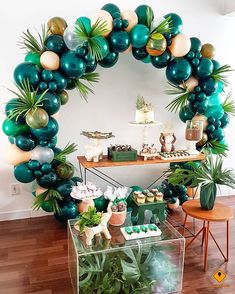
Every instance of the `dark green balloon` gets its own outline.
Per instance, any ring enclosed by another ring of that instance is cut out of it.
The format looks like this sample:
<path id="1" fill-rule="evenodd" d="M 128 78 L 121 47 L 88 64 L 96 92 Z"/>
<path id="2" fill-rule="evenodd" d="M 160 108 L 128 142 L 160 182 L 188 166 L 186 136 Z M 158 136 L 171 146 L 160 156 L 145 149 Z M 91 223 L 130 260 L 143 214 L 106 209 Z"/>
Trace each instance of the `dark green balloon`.
<path id="1" fill-rule="evenodd" d="M 131 44 L 134 46 L 132 47 L 139 48 L 143 47 L 146 45 L 149 38 L 149 30 L 147 26 L 142 24 L 136 24 L 138 25 L 134 26 L 130 32 L 130 36 Z"/>
<path id="2" fill-rule="evenodd" d="M 23 135 L 18 135 L 15 139 L 16 146 L 22 150 L 27 151 L 33 150 L 36 146 L 36 144 L 35 140 L 33 140 L 31 136 L 28 135 L 30 134 L 27 134 Z"/>
<path id="3" fill-rule="evenodd" d="M 44 91 L 48 89 L 48 84 L 46 82 L 42 81 L 41 83 L 40 81 L 39 87 L 40 91 L 44 92 Z"/>
<path id="4" fill-rule="evenodd" d="M 187 120 L 191 120 L 194 116 L 194 113 L 192 112 L 191 111 L 188 107 L 187 105 L 182 108 L 181 109 L 179 113 L 179 116 L 182 122 L 186 123 Z"/>
<path id="5" fill-rule="evenodd" d="M 41 169 L 42 173 L 47 174 L 51 172 L 52 170 L 52 165 L 49 163 L 48 162 L 44 162 L 41 166 Z"/>
<path id="6" fill-rule="evenodd" d="M 109 52 L 109 53 L 105 58 L 100 61 L 98 61 L 98 64 L 103 67 L 105 68 L 109 68 L 115 65 L 118 60 L 119 54 L 120 53 L 114 52 Z"/>
<path id="7" fill-rule="evenodd" d="M 33 171 L 35 171 L 39 169 L 40 167 L 40 162 L 37 160 L 30 160 L 27 164 L 28 168 Z"/>
<path id="8" fill-rule="evenodd" d="M 200 51 L 202 46 L 202 45 L 201 41 L 197 38 L 196 37 L 192 37 L 190 38 L 191 44 L 191 45 L 190 51 L 197 52 L 195 51 Z"/>
<path id="9" fill-rule="evenodd" d="M 59 55 L 63 54 L 67 49 L 67 48 L 64 41 L 63 36 L 59 35 L 50 35 L 47 39 L 45 45 L 47 49 L 47 50 L 52 51 L 58 54 Z"/>
<path id="10" fill-rule="evenodd" d="M 34 172 L 34 176 L 37 178 L 39 178 L 43 176 L 43 173 L 39 170 L 35 170 Z"/>
<path id="11" fill-rule="evenodd" d="M 28 167 L 26 163 L 22 163 L 18 165 L 17 165 L 14 170 L 14 175 L 15 177 L 19 182 L 26 183 L 32 182 L 35 178 L 32 172 Z"/>
<path id="12" fill-rule="evenodd" d="M 192 68 L 189 62 L 189 61 L 184 58 L 175 58 L 169 63 L 166 69 L 166 76 L 169 82 L 174 83 L 172 84 L 178 85 L 182 83 L 188 79 L 191 76 L 192 72 Z"/>
<path id="13" fill-rule="evenodd" d="M 224 114 L 220 120 L 221 124 L 221 128 L 224 128 L 229 124 L 230 120 L 229 115 L 226 113 L 224 113 Z"/>
<path id="14" fill-rule="evenodd" d="M 64 90 L 67 86 L 67 81 L 66 77 L 62 75 L 59 71 L 54 71 L 53 74 L 53 79 L 56 84 L 57 88 L 57 92 L 58 91 Z"/>
<path id="15" fill-rule="evenodd" d="M 210 96 L 216 92 L 218 87 L 218 82 L 213 79 L 214 78 L 209 77 L 203 80 L 201 80 L 199 85 L 200 85 L 202 91 L 208 96 Z"/>
<path id="16" fill-rule="evenodd" d="M 182 32 L 183 27 L 183 23 L 181 18 L 180 17 L 180 16 L 175 13 L 169 13 L 164 16 L 164 18 L 170 17 L 170 19 L 172 23 L 171 22 L 173 29 L 171 31 L 172 36 L 174 36 Z"/>
<path id="17" fill-rule="evenodd" d="M 135 58 L 135 59 L 140 60 L 142 60 L 146 58 L 147 56 L 148 58 L 149 53 L 147 52 L 145 47 L 139 48 L 137 48 L 133 47 L 132 49 L 132 53 Z"/>
<path id="18" fill-rule="evenodd" d="M 42 79 L 47 82 L 49 82 L 53 80 L 53 72 L 51 70 L 47 70 L 45 69 L 43 70 L 41 76 L 42 74 Z"/>
<path id="19" fill-rule="evenodd" d="M 76 88 L 76 81 L 73 79 L 67 79 L 67 84 L 66 88 L 67 90 L 71 90 Z"/>
<path id="20" fill-rule="evenodd" d="M 41 67 L 40 60 L 40 54 L 35 52 L 28 52 L 25 57 L 24 60 L 24 61 L 35 64 L 36 65 L 39 67 Z"/>
<path id="21" fill-rule="evenodd" d="M 26 62 L 25 62 L 20 64 L 15 68 L 14 73 L 14 79 L 16 83 L 20 86 L 21 86 L 22 82 L 26 80 L 29 80 L 30 85 L 33 87 L 39 86 L 38 85 L 40 81 L 40 73 L 38 68 L 35 64 Z"/>
<path id="22" fill-rule="evenodd" d="M 41 209 L 42 209 L 47 212 L 53 212 L 53 209 L 49 201 L 43 201 L 43 203 L 41 205 Z"/>
<path id="23" fill-rule="evenodd" d="M 97 45 L 100 49 L 101 54 L 102 58 L 104 58 L 108 55 L 109 51 L 109 45 L 107 40 L 105 40 L 107 39 L 101 36 L 97 36 L 92 38 L 94 39 L 92 40 L 96 40 L 94 41 L 98 44 Z"/>
<path id="24" fill-rule="evenodd" d="M 60 62 L 60 68 L 63 73 L 68 77 L 71 78 L 76 79 L 80 77 L 85 73 L 86 67 L 84 60 L 77 56 L 75 52 L 73 51 L 68 51 L 62 55 Z"/>
<path id="25" fill-rule="evenodd" d="M 52 115 L 59 111 L 61 104 L 59 96 L 55 94 L 47 92 L 43 98 L 42 103 L 42 108 L 46 110 L 46 112 L 50 115 Z"/>
<path id="26" fill-rule="evenodd" d="M 214 70 L 218 69 L 220 67 L 220 63 L 217 61 L 212 59 L 211 62 L 212 60 Z"/>
<path id="27" fill-rule="evenodd" d="M 161 68 L 162 68 L 166 67 L 169 63 L 171 59 L 171 54 L 167 51 L 165 51 L 162 55 L 158 56 L 151 56 L 151 62 L 153 66 L 160 69 Z"/>
<path id="28" fill-rule="evenodd" d="M 29 128 L 27 124 L 22 125 L 14 123 L 12 120 L 6 119 L 5 119 L 2 125 L 2 129 L 4 133 L 8 136 L 13 136 L 13 137 L 17 136 L 21 134 L 29 131 Z"/>
<path id="29" fill-rule="evenodd" d="M 120 14 L 121 12 L 117 5 L 116 5 L 112 3 L 107 3 L 109 4 L 105 4 L 101 9 L 106 11 L 110 13 L 113 18 L 115 18 L 115 14 L 118 14 L 116 13 Z"/>
<path id="30" fill-rule="evenodd" d="M 53 172 L 51 172 L 47 174 L 45 174 L 41 177 L 37 179 L 37 183 L 40 184 L 38 185 L 44 188 L 48 188 L 52 187 L 56 184 L 58 179 L 57 180 L 57 176 L 56 173 L 52 171 Z"/>
<path id="31" fill-rule="evenodd" d="M 52 139 L 47 143 L 49 148 L 54 148 L 56 146 L 57 142 L 57 137 L 52 137 L 54 138 L 50 138 Z"/>
<path id="32" fill-rule="evenodd" d="M 110 34 L 109 39 L 110 47 L 111 51 L 116 52 L 123 52 L 129 48 L 130 44 L 130 40 L 128 32 L 124 31 L 114 31 Z"/>
<path id="33" fill-rule="evenodd" d="M 154 18 L 154 14 L 152 8 L 150 6 L 146 5 L 139 5 L 135 10 L 136 15 L 137 13 L 138 19 L 138 24 L 142 24 L 150 28 L 152 22 Z M 149 18 L 148 19 L 148 14 L 151 17 Z"/>
<path id="34" fill-rule="evenodd" d="M 101 196 L 101 197 L 94 199 L 94 202 L 96 210 L 100 212 L 105 212 L 107 209 L 107 205 L 108 207 L 109 200 L 105 199 L 104 196 Z"/>
<path id="35" fill-rule="evenodd" d="M 71 180 L 76 184 L 77 184 L 77 182 L 83 183 L 81 182 L 83 182 L 82 178 L 75 176 L 70 179 Z"/>
<path id="36" fill-rule="evenodd" d="M 61 180 L 63 181 L 59 181 L 54 187 L 56 191 L 57 190 L 63 198 L 63 201 L 71 200 L 71 198 L 70 194 L 72 191 L 72 189 L 75 184 L 72 180 Z"/>
<path id="37" fill-rule="evenodd" d="M 208 77 L 212 74 L 213 70 L 213 64 L 211 60 L 207 58 L 202 58 L 198 66 L 196 67 L 194 72 L 197 78 L 198 77 L 200 79 L 204 79 Z"/>
<path id="38" fill-rule="evenodd" d="M 76 24 L 80 24 L 79 23 L 83 25 L 88 33 L 90 33 L 92 29 L 91 24 L 91 20 L 87 17 L 81 16 L 83 17 L 79 17 L 76 21 Z"/>
<path id="39" fill-rule="evenodd" d="M 94 72 L 97 66 L 97 62 L 94 58 L 93 60 L 86 61 L 86 73 L 89 73 Z"/>
<path id="40" fill-rule="evenodd" d="M 19 99 L 18 98 L 14 98 L 10 100 L 9 100 L 5 107 L 5 113 L 7 117 L 11 116 L 13 113 L 14 108 L 15 110 L 15 103 L 18 103 L 19 101 Z M 23 114 L 21 114 L 17 119 L 16 117 L 11 119 L 11 120 L 17 124 L 26 124 L 25 119 Z"/>
<path id="41" fill-rule="evenodd" d="M 59 221 L 66 223 L 69 219 L 76 219 L 78 216 L 79 215 L 77 209 L 76 203 L 72 201 L 67 202 L 69 203 L 62 203 L 60 206 L 60 212 L 54 214 L 55 218 Z"/>
<path id="42" fill-rule="evenodd" d="M 208 107 L 208 100 L 203 100 L 205 101 L 198 101 L 194 103 L 194 106 L 196 110 L 199 114 L 204 114 L 206 111 Z"/>
<path id="43" fill-rule="evenodd" d="M 55 136 L 58 132 L 59 127 L 57 121 L 53 118 L 51 117 L 46 127 L 38 129 L 34 129 L 30 128 L 31 133 L 37 138 L 40 140 L 46 140 L 50 139 Z"/>

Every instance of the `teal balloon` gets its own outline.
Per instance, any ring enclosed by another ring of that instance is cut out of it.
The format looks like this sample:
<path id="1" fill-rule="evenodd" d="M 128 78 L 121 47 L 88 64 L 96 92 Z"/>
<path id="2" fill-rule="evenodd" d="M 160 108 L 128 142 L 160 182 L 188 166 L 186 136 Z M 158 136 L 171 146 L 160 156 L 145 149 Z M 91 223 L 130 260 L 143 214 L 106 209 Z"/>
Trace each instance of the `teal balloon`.
<path id="1" fill-rule="evenodd" d="M 48 49 L 46 50 L 52 51 L 58 54 L 58 55 L 62 55 L 66 50 L 67 52 L 67 48 L 64 41 L 63 36 L 54 34 L 56 35 L 51 35 L 46 39 L 45 46 Z"/>
<path id="2" fill-rule="evenodd" d="M 95 71 L 97 67 L 97 62 L 94 58 L 93 60 L 89 59 L 91 60 L 86 61 L 86 73 L 90 73 Z"/>
<path id="3" fill-rule="evenodd" d="M 116 15 L 121 14 L 121 12 L 117 5 L 116 5 L 112 3 L 107 3 L 109 4 L 105 4 L 101 9 L 106 11 L 110 13 L 113 18 L 115 18 Z"/>
<path id="4" fill-rule="evenodd" d="M 69 79 L 71 78 L 67 79 L 67 84 L 66 88 L 67 90 L 71 90 L 76 88 L 76 81 L 73 79 Z"/>
<path id="5" fill-rule="evenodd" d="M 70 179 L 71 180 L 76 184 L 77 184 L 77 182 L 83 183 L 81 182 L 83 182 L 82 178 L 75 176 Z"/>
<path id="6" fill-rule="evenodd" d="M 17 165 L 14 170 L 14 175 L 16 179 L 20 182 L 25 183 L 29 183 L 33 181 L 34 181 L 35 178 L 33 173 L 32 172 L 28 167 L 26 163 L 22 163 L 18 165 Z"/>
<path id="7" fill-rule="evenodd" d="M 190 51 L 196 52 L 197 51 L 201 51 L 202 44 L 200 40 L 199 39 L 195 37 L 191 37 L 190 39 L 191 43 L 191 46 Z"/>
<path id="8" fill-rule="evenodd" d="M 119 53 L 117 52 L 109 52 L 107 56 L 103 59 L 99 61 L 98 62 L 99 65 L 105 68 L 109 68 L 113 66 L 117 63 L 119 55 Z"/>
<path id="9" fill-rule="evenodd" d="M 37 183 L 40 184 L 38 185 L 44 188 L 48 188 L 52 187 L 57 183 L 58 179 L 56 173 L 52 171 L 53 172 L 51 172 L 47 174 L 45 174 L 41 177 L 37 179 Z"/>
<path id="10" fill-rule="evenodd" d="M 43 69 L 42 73 L 41 74 L 42 78 L 45 82 L 49 82 L 53 80 L 53 72 L 50 70 Z"/>
<path id="11" fill-rule="evenodd" d="M 109 45 L 107 40 L 105 40 L 107 39 L 101 36 L 97 36 L 92 38 L 94 39 L 92 40 L 95 40 L 97 44 L 97 45 L 99 48 L 101 53 L 102 59 L 106 57 L 108 55 L 109 51 Z"/>
<path id="12" fill-rule="evenodd" d="M 151 62 L 153 66 L 160 69 L 161 68 L 162 68 L 166 67 L 169 63 L 171 59 L 171 54 L 167 51 L 165 51 L 162 55 L 158 56 L 151 56 Z"/>
<path id="13" fill-rule="evenodd" d="M 152 22 L 154 18 L 154 14 L 152 8 L 150 6 L 146 5 L 139 5 L 135 10 L 136 15 L 137 13 L 138 19 L 138 24 L 142 24 L 150 28 Z M 148 17 L 149 15 L 150 17 L 150 18 Z"/>
<path id="14" fill-rule="evenodd" d="M 9 100 L 5 107 L 5 113 L 7 117 L 10 117 L 12 115 L 15 108 L 15 103 L 18 103 L 19 101 L 19 99 L 18 98 L 14 98 L 10 100 Z M 23 114 L 20 114 L 17 118 L 15 117 L 11 119 L 11 120 L 17 124 L 26 124 L 25 119 Z"/>
<path id="15" fill-rule="evenodd" d="M 182 83 L 188 79 L 191 76 L 192 72 L 192 68 L 188 60 L 184 58 L 175 58 L 169 63 L 166 69 L 166 76 L 169 82 L 174 83 L 172 84 L 178 85 Z"/>
<path id="16" fill-rule="evenodd" d="M 192 112 L 191 111 L 187 105 L 183 107 L 182 107 L 180 111 L 179 112 L 179 116 L 182 122 L 186 123 L 187 120 L 191 120 L 194 116 L 194 113 Z"/>
<path id="17" fill-rule="evenodd" d="M 200 86 L 202 91 L 208 96 L 210 96 L 215 93 L 216 93 L 218 86 L 218 82 L 213 79 L 214 78 L 209 77 L 200 81 L 199 86 Z"/>
<path id="18" fill-rule="evenodd" d="M 33 87 L 37 87 L 40 81 L 40 72 L 38 68 L 35 64 L 27 62 L 25 62 L 20 64 L 15 68 L 14 73 L 14 79 L 16 83 L 20 86 L 21 86 L 24 81 L 28 80 L 31 86 Z"/>
<path id="19" fill-rule="evenodd" d="M 146 58 L 147 56 L 148 58 L 149 53 L 147 52 L 145 47 L 137 48 L 133 47 L 132 49 L 132 53 L 135 58 L 136 59 L 138 60 L 142 60 Z"/>
<path id="20" fill-rule="evenodd" d="M 76 55 L 76 52 L 72 51 L 67 51 L 69 52 L 64 53 L 61 58 L 60 61 L 60 68 L 63 73 L 68 77 L 71 78 L 76 79 L 80 77 L 85 73 L 86 67 L 84 60 Z"/>
<path id="21" fill-rule="evenodd" d="M 220 120 L 221 124 L 221 128 L 223 128 L 227 127 L 228 123 L 229 125 L 230 120 L 229 115 L 226 113 L 224 113 L 224 114 Z"/>
<path id="22" fill-rule="evenodd" d="M 218 82 L 218 87 L 217 92 L 220 93 L 224 92 L 224 87 L 225 89 L 224 83 L 221 81 Z"/>
<path id="23" fill-rule="evenodd" d="M 209 106 L 208 108 L 206 112 L 205 111 L 205 116 L 208 117 L 213 117 L 217 119 L 219 119 L 223 117 L 224 113 L 224 112 L 223 108 L 221 104 L 217 104 L 219 105 Z"/>
<path id="24" fill-rule="evenodd" d="M 56 94 L 47 92 L 43 98 L 42 103 L 42 108 L 50 115 L 52 115 L 59 111 L 59 110 L 61 106 L 61 102 L 60 98 Z"/>
<path id="25" fill-rule="evenodd" d="M 110 50 L 114 52 L 123 52 L 129 48 L 130 44 L 130 40 L 128 32 L 124 31 L 114 31 L 110 34 L 109 38 Z"/>
<path id="26" fill-rule="evenodd" d="M 41 169 L 42 173 L 47 174 L 49 174 L 52 170 L 52 165 L 50 163 L 46 162 L 45 162 L 41 165 Z"/>
<path id="27" fill-rule="evenodd" d="M 54 187 L 56 191 L 57 190 L 63 198 L 63 201 L 67 201 L 72 199 L 71 198 L 70 194 L 72 191 L 72 189 L 75 184 L 72 180 L 63 180 L 59 181 Z"/>
<path id="28" fill-rule="evenodd" d="M 144 47 L 146 45 L 149 38 L 149 34 L 150 32 L 147 26 L 142 24 L 136 24 L 138 25 L 134 26 L 130 32 L 130 40 L 133 47 L 138 48 Z"/>
<path id="29" fill-rule="evenodd" d="M 23 135 L 22 133 L 22 135 L 18 135 L 15 139 L 16 146 L 22 150 L 24 151 L 28 151 L 32 150 L 36 147 L 36 143 L 34 139 L 30 136 L 27 134 Z"/>
<path id="30" fill-rule="evenodd" d="M 150 63 L 151 63 L 151 56 L 149 55 L 143 59 L 142 62 L 147 64 Z"/>
<path id="31" fill-rule="evenodd" d="M 40 140 L 46 140 L 50 139 L 55 136 L 58 132 L 59 128 L 57 121 L 53 118 L 51 117 L 46 127 L 38 129 L 34 129 L 30 128 L 31 133 L 37 138 Z"/>
<path id="32" fill-rule="evenodd" d="M 212 74 L 213 70 L 213 64 L 211 60 L 207 58 L 202 58 L 199 64 L 195 69 L 195 76 L 199 78 L 200 79 L 204 79 L 208 77 Z"/>
<path id="33" fill-rule="evenodd" d="M 51 139 L 48 143 L 48 147 L 50 148 L 54 148 L 56 146 L 57 142 L 57 137 L 55 137 L 51 138 Z"/>
<path id="34" fill-rule="evenodd" d="M 54 71 L 53 74 L 53 79 L 56 84 L 57 88 L 57 92 L 58 91 L 64 90 L 67 86 L 67 80 L 65 76 L 63 75 L 58 71 Z"/>
<path id="35" fill-rule="evenodd" d="M 2 125 L 2 129 L 4 133 L 8 136 L 12 136 L 14 137 L 23 133 L 25 133 L 29 131 L 29 128 L 27 124 L 22 125 L 18 124 L 17 124 L 11 120 L 7 119 L 5 119 Z"/>
<path id="36" fill-rule="evenodd" d="M 107 209 L 107 205 L 108 207 L 109 200 L 105 199 L 104 196 L 101 196 L 101 197 L 94 199 L 94 202 L 96 210 L 100 212 L 105 212 Z"/>
<path id="37" fill-rule="evenodd" d="M 218 93 L 216 93 L 212 95 L 208 98 L 208 105 L 211 106 L 217 106 L 221 104 L 221 100 Z"/>
<path id="38" fill-rule="evenodd" d="M 175 13 L 169 13 L 164 16 L 164 18 L 170 17 L 171 22 L 172 26 L 171 32 L 172 36 L 174 36 L 182 32 L 183 27 L 183 23 L 181 18 L 180 17 L 180 16 Z"/>
<path id="39" fill-rule="evenodd" d="M 67 203 L 62 203 L 60 206 L 60 210 L 59 212 L 54 214 L 55 217 L 58 221 L 66 223 L 70 219 L 76 219 L 79 215 L 77 209 L 76 203 L 72 201 L 71 201 Z"/>
<path id="40" fill-rule="evenodd" d="M 41 205 L 41 209 L 45 211 L 46 212 L 53 212 L 53 209 L 50 203 L 50 201 L 43 201 Z"/>
<path id="41" fill-rule="evenodd" d="M 219 68 L 220 68 L 220 63 L 217 61 L 212 59 L 211 62 L 212 60 L 214 70 L 215 70 Z"/>
<path id="42" fill-rule="evenodd" d="M 37 160 L 30 160 L 27 164 L 28 168 L 32 171 L 35 171 L 39 169 L 40 167 L 40 162 Z"/>
<path id="43" fill-rule="evenodd" d="M 92 29 L 91 24 L 91 20 L 87 17 L 81 16 L 83 17 L 79 17 L 76 21 L 76 24 L 82 24 L 85 28 L 88 34 L 90 33 Z"/>

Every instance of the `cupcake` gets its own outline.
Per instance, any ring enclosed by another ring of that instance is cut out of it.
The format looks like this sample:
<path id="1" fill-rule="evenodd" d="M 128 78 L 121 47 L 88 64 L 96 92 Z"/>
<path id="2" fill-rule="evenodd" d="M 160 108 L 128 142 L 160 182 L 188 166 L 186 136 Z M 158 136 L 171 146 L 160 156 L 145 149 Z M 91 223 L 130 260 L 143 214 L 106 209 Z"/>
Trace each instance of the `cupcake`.
<path id="1" fill-rule="evenodd" d="M 144 189 L 146 190 L 143 190 L 143 194 L 146 195 L 150 192 L 148 189 Z"/>
<path id="2" fill-rule="evenodd" d="M 139 194 L 138 195 L 136 198 L 137 203 L 145 203 L 145 195 L 141 193 Z"/>
<path id="3" fill-rule="evenodd" d="M 158 189 L 154 188 L 155 189 L 151 189 L 151 191 L 149 192 L 151 192 L 155 195 L 159 192 Z"/>
<path id="4" fill-rule="evenodd" d="M 154 194 L 150 192 L 147 194 L 147 202 L 154 202 Z"/>
<path id="5" fill-rule="evenodd" d="M 155 200 L 158 201 L 163 201 L 163 193 L 159 192 L 155 195 Z"/>
<path id="6" fill-rule="evenodd" d="M 143 193 L 140 191 L 134 191 L 133 194 L 133 198 L 136 199 L 137 199 L 138 195 Z"/>

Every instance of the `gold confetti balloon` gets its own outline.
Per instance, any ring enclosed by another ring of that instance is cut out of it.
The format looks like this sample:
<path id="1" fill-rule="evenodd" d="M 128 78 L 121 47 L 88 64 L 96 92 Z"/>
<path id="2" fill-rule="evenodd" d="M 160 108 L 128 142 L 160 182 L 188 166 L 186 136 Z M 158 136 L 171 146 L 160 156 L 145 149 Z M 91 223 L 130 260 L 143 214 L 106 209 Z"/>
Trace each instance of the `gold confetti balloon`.
<path id="1" fill-rule="evenodd" d="M 162 34 L 158 33 L 154 33 L 149 39 L 146 46 L 146 50 L 150 55 L 154 56 L 158 56 L 162 55 L 165 51 L 167 46 L 167 43 L 165 38 Z"/>

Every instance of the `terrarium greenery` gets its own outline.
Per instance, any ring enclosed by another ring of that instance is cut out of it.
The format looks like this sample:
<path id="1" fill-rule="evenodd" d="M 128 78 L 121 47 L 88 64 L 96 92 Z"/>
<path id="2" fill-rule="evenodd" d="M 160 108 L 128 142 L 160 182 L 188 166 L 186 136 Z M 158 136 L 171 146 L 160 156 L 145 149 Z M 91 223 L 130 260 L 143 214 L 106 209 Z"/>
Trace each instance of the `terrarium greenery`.
<path id="1" fill-rule="evenodd" d="M 93 207 L 89 206 L 87 211 L 81 213 L 80 218 L 78 222 L 80 232 L 83 232 L 86 226 L 87 227 L 94 227 L 99 225 L 101 221 L 102 215 L 102 213 L 101 212 L 97 212 L 95 207 Z"/>

